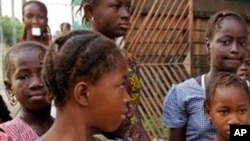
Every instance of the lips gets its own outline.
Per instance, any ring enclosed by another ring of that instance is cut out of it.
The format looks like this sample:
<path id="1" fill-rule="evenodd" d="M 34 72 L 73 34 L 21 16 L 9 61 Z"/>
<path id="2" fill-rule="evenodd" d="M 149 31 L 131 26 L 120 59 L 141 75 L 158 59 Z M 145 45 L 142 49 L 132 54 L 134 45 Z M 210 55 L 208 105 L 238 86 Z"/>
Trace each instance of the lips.
<path id="1" fill-rule="evenodd" d="M 126 30 L 130 28 L 130 25 L 127 23 L 121 23 L 123 24 L 119 24 L 119 27 L 123 29 L 127 29 Z"/>
<path id="2" fill-rule="evenodd" d="M 46 95 L 46 91 L 42 90 L 40 91 L 38 91 L 30 93 L 28 96 L 30 99 L 37 100 L 44 99 Z"/>

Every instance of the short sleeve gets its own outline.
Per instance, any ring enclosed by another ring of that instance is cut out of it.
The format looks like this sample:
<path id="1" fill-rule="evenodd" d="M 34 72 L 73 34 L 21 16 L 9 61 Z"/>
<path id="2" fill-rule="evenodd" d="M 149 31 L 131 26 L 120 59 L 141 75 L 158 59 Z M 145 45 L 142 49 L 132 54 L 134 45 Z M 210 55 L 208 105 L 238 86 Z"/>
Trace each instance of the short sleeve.
<path id="1" fill-rule="evenodd" d="M 177 87 L 179 85 L 176 85 L 171 88 L 168 93 L 164 100 L 163 109 L 163 125 L 170 128 L 181 128 L 185 126 L 187 122 L 187 117 L 185 103 L 182 91 L 178 90 Z"/>
<path id="2" fill-rule="evenodd" d="M 0 132 L 0 141 L 11 141 L 13 140 L 9 137 L 11 136 L 7 136 L 9 135 L 1 131 Z"/>

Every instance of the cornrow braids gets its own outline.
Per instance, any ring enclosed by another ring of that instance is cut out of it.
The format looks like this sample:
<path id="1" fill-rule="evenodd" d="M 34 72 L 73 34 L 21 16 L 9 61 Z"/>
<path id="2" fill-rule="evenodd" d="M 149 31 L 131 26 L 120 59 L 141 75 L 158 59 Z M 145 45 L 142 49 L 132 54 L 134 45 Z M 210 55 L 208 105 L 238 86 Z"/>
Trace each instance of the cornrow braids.
<path id="1" fill-rule="evenodd" d="M 15 45 L 8 50 L 5 55 L 4 62 L 4 66 L 7 79 L 10 79 L 12 70 L 13 68 L 13 64 L 12 60 L 13 56 L 17 54 L 19 52 L 25 50 L 38 50 L 40 51 L 39 58 L 43 59 L 43 55 L 44 56 L 46 51 L 46 47 L 42 44 L 37 42 L 31 41 L 24 41 L 26 42 L 21 42 Z"/>
<path id="2" fill-rule="evenodd" d="M 206 96 L 204 104 L 205 113 L 206 112 L 208 106 L 209 108 L 211 105 L 211 100 L 214 95 L 216 88 L 221 87 L 226 87 L 234 85 L 234 86 L 238 86 L 243 87 L 245 91 L 246 91 L 248 95 L 249 101 L 250 103 L 250 91 L 248 86 L 247 85 L 246 81 L 242 80 L 239 76 L 233 73 L 225 72 L 218 72 L 213 78 L 212 76 L 211 82 L 213 82 L 208 84 L 208 88 L 206 90 Z"/>
<path id="3" fill-rule="evenodd" d="M 212 39 L 215 32 L 216 31 L 221 28 L 220 23 L 224 18 L 228 17 L 232 17 L 242 22 L 245 26 L 247 29 L 247 23 L 245 19 L 238 13 L 233 11 L 225 10 L 226 11 L 222 11 L 218 12 L 211 16 L 208 22 L 206 34 L 205 35 L 207 40 L 211 39 L 211 37 Z"/>
<path id="4" fill-rule="evenodd" d="M 52 44 L 47 53 L 45 57 L 42 75 L 46 85 L 49 92 L 48 96 L 49 100 L 54 100 L 56 107 L 62 107 L 69 97 L 69 88 L 75 85 L 80 79 L 86 82 L 94 84 L 98 81 L 103 73 L 108 72 L 115 68 L 115 63 L 119 60 L 124 59 L 121 50 L 117 47 L 113 41 L 107 38 L 100 34 L 91 31 L 83 30 L 77 30 L 71 32 L 65 36 L 59 38 L 55 40 Z"/>

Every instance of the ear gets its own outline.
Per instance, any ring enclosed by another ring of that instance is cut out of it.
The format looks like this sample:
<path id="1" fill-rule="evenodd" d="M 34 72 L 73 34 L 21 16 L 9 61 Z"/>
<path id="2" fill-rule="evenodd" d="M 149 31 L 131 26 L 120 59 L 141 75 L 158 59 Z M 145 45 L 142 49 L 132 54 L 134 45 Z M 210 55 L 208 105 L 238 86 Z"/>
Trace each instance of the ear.
<path id="1" fill-rule="evenodd" d="M 208 105 L 206 105 L 204 106 L 205 110 L 205 114 L 207 115 L 208 119 L 212 119 L 210 117 L 210 109 Z"/>
<path id="2" fill-rule="evenodd" d="M 13 92 L 12 91 L 12 84 L 8 81 L 10 80 L 5 80 L 4 83 L 6 91 L 6 94 L 10 101 L 14 103 L 11 104 L 15 105 L 15 101 L 16 103 Z"/>
<path id="3" fill-rule="evenodd" d="M 92 18 L 94 18 L 93 9 L 91 5 L 87 3 L 83 5 L 83 10 L 85 11 L 83 11 L 88 21 L 91 21 Z"/>
<path id="4" fill-rule="evenodd" d="M 4 81 L 5 88 L 7 92 L 12 92 L 12 84 L 7 80 Z"/>
<path id="5" fill-rule="evenodd" d="M 89 97 L 88 86 L 86 82 L 82 82 L 82 81 L 80 82 L 75 85 L 74 92 L 74 98 L 77 103 L 83 106 L 88 106 L 89 104 Z"/>
<path id="6" fill-rule="evenodd" d="M 210 41 L 207 37 L 206 39 L 206 46 L 208 54 L 210 53 Z"/>

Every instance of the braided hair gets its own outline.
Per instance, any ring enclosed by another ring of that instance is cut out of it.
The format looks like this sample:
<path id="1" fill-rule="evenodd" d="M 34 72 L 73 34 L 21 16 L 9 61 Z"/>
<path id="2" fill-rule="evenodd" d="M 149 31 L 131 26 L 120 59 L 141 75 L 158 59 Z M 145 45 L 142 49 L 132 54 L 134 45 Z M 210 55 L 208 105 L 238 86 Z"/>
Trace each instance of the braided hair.
<path id="1" fill-rule="evenodd" d="M 71 32 L 65 36 L 59 38 L 54 41 L 50 47 L 45 57 L 42 75 L 46 85 L 49 93 L 48 98 L 50 100 L 54 100 L 56 107 L 62 107 L 69 98 L 69 88 L 75 85 L 80 79 L 83 81 L 94 84 L 99 80 L 102 74 L 110 71 L 116 67 L 115 62 L 124 59 L 123 55 L 120 49 L 116 46 L 114 42 L 98 33 L 86 30 L 77 30 Z"/>
<path id="2" fill-rule="evenodd" d="M 246 27 L 247 27 L 247 23 L 246 21 L 240 14 L 233 11 L 226 10 L 224 11 L 220 11 L 211 16 L 208 22 L 207 29 L 206 33 L 205 34 L 207 40 L 211 40 L 209 39 L 213 38 L 215 31 L 216 31 L 221 28 L 220 23 L 222 20 L 228 17 L 231 17 L 236 19 L 237 20 L 242 22 L 245 26 Z"/>

